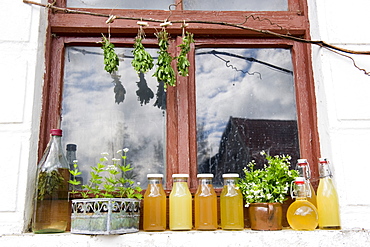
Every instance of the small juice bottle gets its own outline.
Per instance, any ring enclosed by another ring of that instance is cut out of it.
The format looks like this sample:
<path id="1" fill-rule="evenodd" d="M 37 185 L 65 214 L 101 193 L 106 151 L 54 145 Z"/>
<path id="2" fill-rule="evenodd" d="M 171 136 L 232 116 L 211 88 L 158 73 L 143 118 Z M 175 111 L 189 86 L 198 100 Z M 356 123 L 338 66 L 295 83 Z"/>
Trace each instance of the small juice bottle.
<path id="1" fill-rule="evenodd" d="M 292 198 L 296 199 L 289 207 L 287 211 L 287 220 L 292 229 L 297 230 L 315 230 L 318 224 L 318 213 L 316 208 L 311 202 L 307 201 L 307 197 L 310 193 L 310 189 L 306 183 L 306 179 L 303 177 L 297 177 L 295 181 L 292 183 L 291 194 Z"/>
<path id="2" fill-rule="evenodd" d="M 220 198 L 221 223 L 221 228 L 224 230 L 244 230 L 244 216 L 243 203 L 243 199 L 242 195 L 240 191 L 236 186 L 236 179 L 240 176 L 237 174 L 233 174 L 223 174 L 224 182 L 224 186 L 221 193 Z"/>
<path id="3" fill-rule="evenodd" d="M 299 173 L 299 177 L 300 176 L 305 178 L 307 187 L 309 187 L 311 193 L 311 197 L 307 197 L 307 200 L 313 204 L 317 209 L 317 198 L 316 193 L 310 181 L 311 175 L 310 167 L 308 162 L 307 159 L 298 159 L 296 169 Z"/>
<path id="4" fill-rule="evenodd" d="M 198 174 L 197 177 L 199 179 L 199 183 L 197 191 L 194 197 L 194 203 L 195 207 L 194 212 L 194 228 L 198 230 L 215 230 L 218 228 L 217 211 L 217 196 L 214 190 L 212 183 L 213 174 Z"/>
<path id="5" fill-rule="evenodd" d="M 162 185 L 163 174 L 147 174 L 148 182 L 148 186 L 146 191 L 144 195 L 143 218 L 143 230 L 148 231 L 162 231 L 166 230 L 166 195 Z"/>
<path id="6" fill-rule="evenodd" d="M 339 205 L 337 192 L 331 178 L 332 176 L 329 166 L 329 162 L 324 158 L 319 158 L 319 166 L 320 180 L 317 193 L 317 201 L 319 216 L 319 229 L 328 229 L 330 230 L 341 229 L 339 209 Z"/>
<path id="7" fill-rule="evenodd" d="M 172 176 L 174 181 L 172 190 L 170 194 L 169 201 L 169 226 L 170 230 L 192 230 L 192 197 L 188 187 L 187 180 L 189 176 L 188 174 L 173 174 Z"/>

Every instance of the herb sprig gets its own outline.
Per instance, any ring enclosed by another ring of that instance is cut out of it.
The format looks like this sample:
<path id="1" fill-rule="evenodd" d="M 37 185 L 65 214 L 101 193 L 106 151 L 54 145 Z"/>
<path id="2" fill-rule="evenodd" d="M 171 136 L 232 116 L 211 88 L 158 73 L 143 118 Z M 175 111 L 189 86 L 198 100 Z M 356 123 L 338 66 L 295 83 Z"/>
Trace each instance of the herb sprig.
<path id="1" fill-rule="evenodd" d="M 103 34 L 102 39 L 102 47 L 101 47 L 104 51 L 104 62 L 105 66 L 104 69 L 110 74 L 118 70 L 119 63 L 119 59 L 117 54 L 115 52 L 114 47 L 115 47 Z"/>
<path id="2" fill-rule="evenodd" d="M 181 44 L 177 46 L 181 48 L 180 53 L 178 57 L 177 58 L 177 68 L 179 75 L 184 76 L 188 76 L 188 68 L 190 67 L 190 63 L 187 57 L 187 55 L 189 52 L 191 43 L 194 43 L 193 34 L 186 32 L 186 34 L 183 38 L 182 40 L 182 44 Z"/>
<path id="3" fill-rule="evenodd" d="M 134 56 L 133 60 L 130 62 L 137 73 L 145 73 L 152 69 L 154 65 L 152 56 L 146 51 L 142 43 L 143 38 L 139 36 L 135 38 L 134 50 L 132 52 Z"/>

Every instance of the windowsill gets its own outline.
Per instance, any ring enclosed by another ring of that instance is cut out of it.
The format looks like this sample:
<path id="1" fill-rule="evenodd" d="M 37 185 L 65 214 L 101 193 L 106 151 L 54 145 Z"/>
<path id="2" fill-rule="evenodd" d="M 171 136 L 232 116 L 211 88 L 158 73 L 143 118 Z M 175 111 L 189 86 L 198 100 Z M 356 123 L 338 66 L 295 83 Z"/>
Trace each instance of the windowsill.
<path id="1" fill-rule="evenodd" d="M 45 246 L 52 246 L 54 242 L 61 246 L 72 246 L 78 244 L 78 247 L 87 246 L 92 247 L 107 244 L 111 246 L 193 246 L 197 245 L 228 246 L 325 246 L 370 246 L 370 231 L 362 229 L 334 230 L 295 231 L 288 228 L 281 231 L 255 231 L 248 229 L 241 231 L 225 231 L 221 230 L 211 231 L 187 231 L 141 232 L 119 235 L 86 235 L 72 234 L 68 232 L 57 234 L 37 234 L 29 233 L 14 235 L 0 235 L 1 246 L 36 246 L 40 247 Z"/>

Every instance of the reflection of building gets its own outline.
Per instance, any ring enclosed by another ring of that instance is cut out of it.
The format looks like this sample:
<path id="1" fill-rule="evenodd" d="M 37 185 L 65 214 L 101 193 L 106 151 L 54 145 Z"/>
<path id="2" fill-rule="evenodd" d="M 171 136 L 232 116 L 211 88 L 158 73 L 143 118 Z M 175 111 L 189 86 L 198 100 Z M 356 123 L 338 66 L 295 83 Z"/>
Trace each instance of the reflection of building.
<path id="1" fill-rule="evenodd" d="M 259 154 L 263 149 L 269 155 L 285 154 L 289 154 L 292 158 L 291 162 L 294 164 L 299 157 L 299 149 L 297 121 L 293 120 L 267 120 L 253 119 L 235 118 L 231 117 L 221 138 L 218 154 L 212 157 L 208 160 L 199 161 L 199 172 L 211 172 L 215 175 L 214 184 L 219 186 L 222 179 L 222 174 L 232 172 L 242 174 L 242 170 L 251 160 L 255 160 L 257 164 L 256 168 L 261 168 L 265 162 L 264 158 Z"/>

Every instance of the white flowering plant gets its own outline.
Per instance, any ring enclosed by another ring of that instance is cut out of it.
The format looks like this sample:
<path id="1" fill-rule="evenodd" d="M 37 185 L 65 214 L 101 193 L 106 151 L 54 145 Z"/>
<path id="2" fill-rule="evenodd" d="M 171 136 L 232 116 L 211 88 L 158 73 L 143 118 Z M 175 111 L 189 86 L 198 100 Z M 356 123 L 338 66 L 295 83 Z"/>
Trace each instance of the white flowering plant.
<path id="1" fill-rule="evenodd" d="M 238 180 L 238 187 L 242 193 L 247 207 L 252 203 L 271 203 L 275 202 L 282 203 L 287 199 L 291 182 L 298 176 L 298 172 L 289 168 L 291 156 L 287 155 L 268 156 L 263 150 L 260 155 L 264 155 L 269 165 L 264 164 L 264 169 L 255 169 L 256 161 L 251 161 L 243 170 L 245 177 Z"/>
<path id="2" fill-rule="evenodd" d="M 112 164 L 108 158 L 109 154 L 105 152 L 101 154 L 102 156 L 96 166 L 92 166 L 90 173 L 91 177 L 88 184 L 82 185 L 81 182 L 76 179 L 76 176 L 81 175 L 81 171 L 79 169 L 77 160 L 73 161 L 75 167 L 69 171 L 72 177 L 69 182 L 73 187 L 71 194 L 79 194 L 84 198 L 131 198 L 142 199 L 141 188 L 139 185 L 134 185 L 135 182 L 127 177 L 125 174 L 133 169 L 130 164 L 126 164 L 128 148 L 117 151 L 121 158 L 112 158 Z M 82 190 L 76 190 L 75 186 L 82 186 Z"/>

